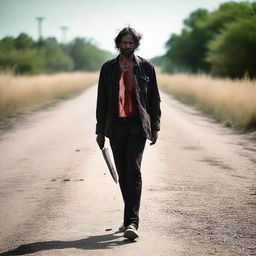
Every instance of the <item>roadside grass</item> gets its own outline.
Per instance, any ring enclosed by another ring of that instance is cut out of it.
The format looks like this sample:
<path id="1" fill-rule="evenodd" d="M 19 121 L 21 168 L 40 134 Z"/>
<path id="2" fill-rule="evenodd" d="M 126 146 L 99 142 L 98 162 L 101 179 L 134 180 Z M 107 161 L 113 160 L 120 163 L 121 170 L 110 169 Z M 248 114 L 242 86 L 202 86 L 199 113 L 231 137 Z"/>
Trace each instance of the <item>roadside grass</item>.
<path id="1" fill-rule="evenodd" d="M 66 99 L 74 96 L 97 82 L 98 76 L 98 72 L 88 72 L 62 73 L 50 75 L 22 76 L 16 76 L 9 72 L 0 73 L 0 121 L 17 114 L 43 106 L 59 99 Z"/>
<path id="2" fill-rule="evenodd" d="M 173 75 L 163 74 L 159 73 L 158 76 L 158 82 L 161 89 L 171 94 L 177 99 L 186 104 L 194 106 L 203 112 L 212 116 L 217 120 L 227 126 L 242 130 L 251 130 L 256 128 L 256 80 L 242 79 L 244 80 L 218 79 L 203 75 L 197 75 L 177 74 Z"/>
<path id="3" fill-rule="evenodd" d="M 250 80 L 246 79 L 242 80 L 218 79 L 203 75 L 193 75 L 181 74 L 171 75 L 158 73 L 158 81 L 160 88 L 171 94 L 177 99 L 184 103 L 194 106 L 203 112 L 212 116 L 219 121 L 228 126 L 243 130 L 250 130 L 256 128 L 256 80 Z M 51 75 L 23 76 L 16 76 L 9 72 L 0 73 L 0 121 L 17 114 L 43 106 L 60 99 L 66 99 L 74 96 L 97 82 L 98 76 L 98 72 L 88 73 L 84 72 L 68 73 L 63 73 Z"/>

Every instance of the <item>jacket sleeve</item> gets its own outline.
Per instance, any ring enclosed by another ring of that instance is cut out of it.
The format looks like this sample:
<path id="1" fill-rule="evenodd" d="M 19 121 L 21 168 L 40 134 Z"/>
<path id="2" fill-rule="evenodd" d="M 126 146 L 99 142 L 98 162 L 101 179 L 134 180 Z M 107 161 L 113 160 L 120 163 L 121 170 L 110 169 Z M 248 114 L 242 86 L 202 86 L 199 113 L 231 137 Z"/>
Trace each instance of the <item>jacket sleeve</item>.
<path id="1" fill-rule="evenodd" d="M 107 110 L 108 101 L 107 92 L 107 88 L 106 78 L 107 80 L 106 71 L 106 65 L 104 64 L 101 69 L 98 82 L 97 102 L 96 109 L 96 121 L 97 119 L 96 128 L 96 134 L 104 134 L 105 127 L 105 123 Z"/>
<path id="2" fill-rule="evenodd" d="M 151 129 L 157 131 L 161 130 L 160 129 L 160 120 L 161 114 L 160 103 L 161 101 L 157 83 L 156 75 L 154 67 L 151 64 L 150 67 L 150 75 L 151 73 L 150 81 L 149 100 L 150 113 L 151 121 Z"/>

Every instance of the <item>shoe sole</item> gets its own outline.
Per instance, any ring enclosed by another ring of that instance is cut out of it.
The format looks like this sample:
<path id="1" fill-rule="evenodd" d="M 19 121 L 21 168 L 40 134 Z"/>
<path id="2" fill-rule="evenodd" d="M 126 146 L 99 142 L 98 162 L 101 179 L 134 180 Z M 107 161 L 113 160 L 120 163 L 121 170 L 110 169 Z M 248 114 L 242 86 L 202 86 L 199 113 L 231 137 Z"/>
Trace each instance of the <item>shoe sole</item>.
<path id="1" fill-rule="evenodd" d="M 133 240 L 139 237 L 138 233 L 134 230 L 130 229 L 127 229 L 124 234 L 124 237 L 130 240 Z"/>

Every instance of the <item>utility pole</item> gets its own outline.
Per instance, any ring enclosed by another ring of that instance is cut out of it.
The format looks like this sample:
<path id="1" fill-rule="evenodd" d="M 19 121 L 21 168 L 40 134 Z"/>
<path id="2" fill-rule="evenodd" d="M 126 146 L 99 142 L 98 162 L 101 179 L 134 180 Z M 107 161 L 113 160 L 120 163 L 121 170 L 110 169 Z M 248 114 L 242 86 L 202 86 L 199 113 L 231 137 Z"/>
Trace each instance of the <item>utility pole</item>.
<path id="1" fill-rule="evenodd" d="M 36 18 L 38 21 L 38 42 L 41 42 L 42 38 L 42 21 L 46 18 L 42 17 L 36 17 Z"/>
<path id="2" fill-rule="evenodd" d="M 62 41 L 64 45 L 66 42 L 66 33 L 68 29 L 68 27 L 66 26 L 61 26 L 60 29 L 61 27 L 62 35 Z"/>

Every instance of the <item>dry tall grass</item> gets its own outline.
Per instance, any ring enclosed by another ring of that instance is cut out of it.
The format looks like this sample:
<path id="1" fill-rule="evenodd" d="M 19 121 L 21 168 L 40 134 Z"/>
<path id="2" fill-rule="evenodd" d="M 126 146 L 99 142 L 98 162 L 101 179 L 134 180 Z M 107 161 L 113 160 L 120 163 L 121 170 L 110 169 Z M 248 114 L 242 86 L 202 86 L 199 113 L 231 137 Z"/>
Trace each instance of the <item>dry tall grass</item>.
<path id="1" fill-rule="evenodd" d="M 44 105 L 53 101 L 56 99 L 60 99 L 67 98 L 83 90 L 97 81 L 98 73 L 86 73 L 79 72 L 75 73 L 65 73 L 50 75 L 24 76 L 15 76 L 10 73 L 4 73 L 0 74 L 0 121 L 16 114 L 35 107 Z"/>
<path id="2" fill-rule="evenodd" d="M 185 103 L 193 105 L 208 114 L 213 115 L 218 120 L 225 124 L 225 125 L 240 129 L 247 130 L 256 127 L 256 80 L 251 81 L 247 79 L 242 80 L 218 79 L 202 75 L 194 75 L 178 74 L 174 75 L 158 74 L 158 80 L 159 84 L 162 89 L 170 93 L 179 100 Z"/>

